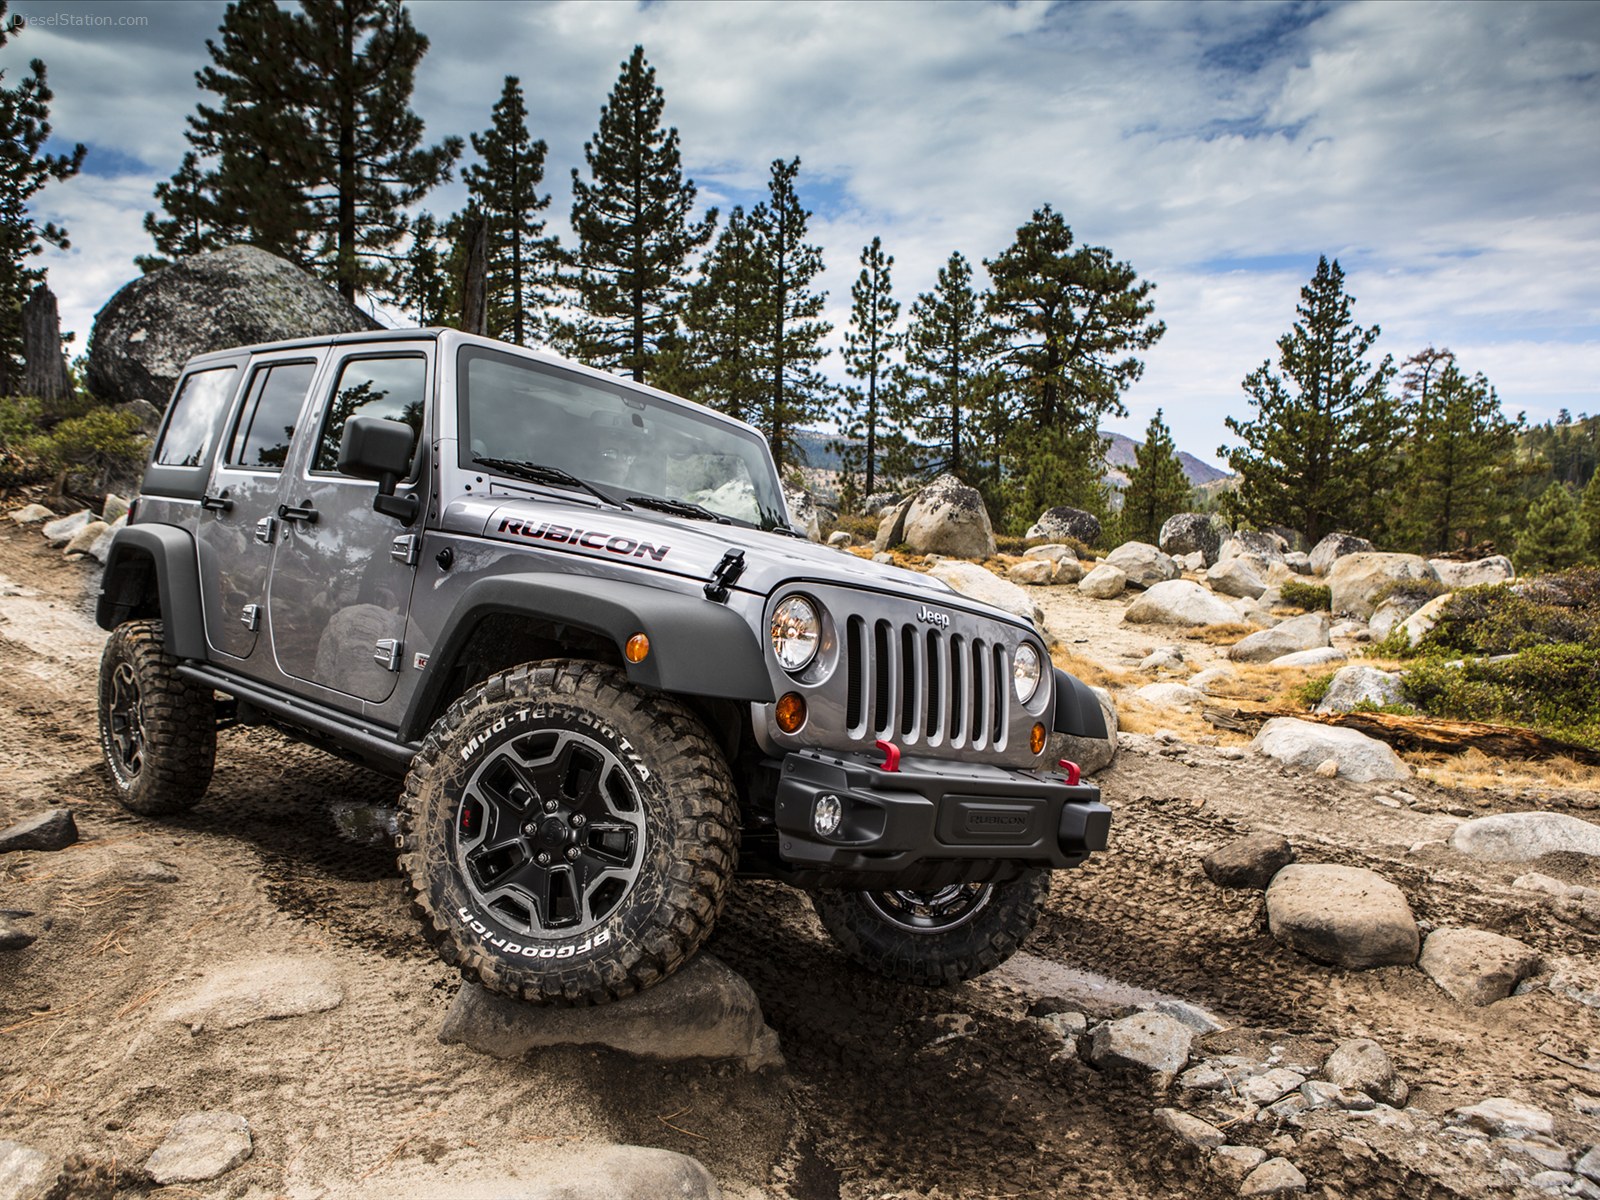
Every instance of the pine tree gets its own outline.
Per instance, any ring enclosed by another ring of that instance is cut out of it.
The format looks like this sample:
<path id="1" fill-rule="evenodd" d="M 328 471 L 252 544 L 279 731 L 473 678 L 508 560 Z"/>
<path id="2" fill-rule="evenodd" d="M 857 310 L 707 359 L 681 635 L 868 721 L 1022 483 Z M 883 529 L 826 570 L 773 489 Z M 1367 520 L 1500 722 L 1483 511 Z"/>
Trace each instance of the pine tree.
<path id="1" fill-rule="evenodd" d="M 1516 440 L 1525 422 L 1507 420 L 1492 387 L 1482 373 L 1469 379 L 1458 368 L 1451 353 L 1430 348 L 1409 359 L 1402 381 L 1410 434 L 1403 467 L 1391 507 L 1396 516 L 1390 524 L 1405 545 L 1427 555 L 1464 548 L 1503 533 L 1517 499 L 1512 478 Z"/>
<path id="2" fill-rule="evenodd" d="M 758 233 L 741 207 L 735 206 L 702 268 L 699 279 L 690 287 L 683 312 L 684 334 L 681 342 L 667 343 L 658 360 L 658 382 L 664 387 L 707 404 L 742 420 L 754 419 L 767 392 L 767 361 L 764 350 L 769 324 L 766 314 L 766 288 L 763 275 L 764 254 Z"/>
<path id="3" fill-rule="evenodd" d="M 899 340 L 896 330 L 901 304 L 893 297 L 891 275 L 893 256 L 884 254 L 880 238 L 875 236 L 861 254 L 862 268 L 852 288 L 852 315 L 845 336 L 845 362 L 848 373 L 862 385 L 846 389 L 836 414 L 842 438 L 834 445 L 841 457 L 842 484 L 852 500 L 876 492 L 881 481 L 880 442 L 886 430 L 886 403 L 894 374 L 891 368 Z"/>
<path id="4" fill-rule="evenodd" d="M 412 222 L 411 245 L 395 277 L 396 287 L 393 299 L 403 309 L 413 314 L 419 326 L 430 327 L 447 323 L 456 302 L 449 269 L 448 236 L 442 236 L 436 220 L 431 214 L 422 213 Z M 442 242 L 447 247 L 441 252 Z"/>
<path id="5" fill-rule="evenodd" d="M 544 328 L 546 312 L 554 303 L 555 238 L 544 236 L 545 222 L 538 214 L 550 205 L 550 195 L 539 195 L 547 149 L 546 142 L 530 138 L 526 105 L 518 77 L 507 75 L 501 99 L 494 107 L 492 129 L 471 136 L 471 144 L 483 161 L 466 169 L 463 176 L 470 192 L 488 219 L 488 335 L 526 345 L 530 333 Z"/>
<path id="6" fill-rule="evenodd" d="M 80 143 L 67 155 L 40 154 L 51 135 L 49 112 L 53 94 L 47 83 L 46 65 L 39 59 L 32 59 L 27 73 L 14 88 L 0 85 L 0 395 L 9 395 L 20 384 L 23 346 L 22 309 L 32 289 L 45 278 L 45 269 L 29 264 L 47 245 L 69 249 L 68 231 L 52 223 L 38 224 L 29 203 L 50 182 L 67 180 L 79 172 L 87 150 Z M 0 0 L 0 48 L 21 28 L 6 20 L 7 5 Z"/>
<path id="7" fill-rule="evenodd" d="M 1144 443 L 1135 449 L 1135 464 L 1128 472 L 1129 481 L 1124 493 L 1119 525 L 1121 539 L 1157 543 L 1161 527 L 1169 517 L 1188 508 L 1192 489 L 1178 456 L 1169 428 L 1164 423 L 1162 410 L 1158 409 L 1147 428 Z"/>
<path id="8" fill-rule="evenodd" d="M 1600 470 L 1597 470 L 1590 478 L 1581 496 L 1580 515 L 1587 538 L 1587 559 L 1591 563 L 1600 567 Z"/>
<path id="9" fill-rule="evenodd" d="M 572 226 L 578 240 L 570 280 L 583 316 L 562 328 L 562 339 L 572 355 L 593 366 L 624 372 L 639 382 L 652 379 L 660 344 L 676 332 L 691 255 L 710 240 L 717 222 L 715 209 L 699 222 L 691 219 L 698 190 L 683 174 L 678 130 L 661 126 L 665 98 L 641 46 L 636 46 L 600 115 L 598 133 L 584 146 L 591 182 L 573 170 Z"/>
<path id="10" fill-rule="evenodd" d="M 136 256 L 135 262 L 145 273 L 170 264 L 170 259 L 190 256 L 218 248 L 223 244 L 217 226 L 216 202 L 196 154 L 191 151 L 185 154 L 178 171 L 170 181 L 157 183 L 154 194 L 168 218 L 160 219 L 154 211 L 145 213 L 143 227 L 158 247 L 158 255 Z"/>
<path id="11" fill-rule="evenodd" d="M 1219 448 L 1241 480 L 1229 503 L 1231 518 L 1261 526 L 1278 523 L 1300 531 L 1313 543 L 1335 528 L 1366 534 L 1379 527 L 1403 429 L 1387 386 L 1395 370 L 1388 355 L 1374 368 L 1365 359 L 1381 331 L 1355 325 L 1341 267 L 1322 257 L 1311 282 L 1303 288 L 1293 329 L 1278 339 L 1280 376 L 1267 361 L 1245 378 L 1242 384 L 1256 413 L 1253 420 L 1226 419 L 1228 428 L 1243 439 L 1245 445 Z"/>
<path id="12" fill-rule="evenodd" d="M 1579 508 L 1566 484 L 1556 481 L 1551 483 L 1530 509 L 1516 544 L 1515 561 L 1520 573 L 1563 570 L 1582 563 L 1588 555 L 1587 534 Z"/>

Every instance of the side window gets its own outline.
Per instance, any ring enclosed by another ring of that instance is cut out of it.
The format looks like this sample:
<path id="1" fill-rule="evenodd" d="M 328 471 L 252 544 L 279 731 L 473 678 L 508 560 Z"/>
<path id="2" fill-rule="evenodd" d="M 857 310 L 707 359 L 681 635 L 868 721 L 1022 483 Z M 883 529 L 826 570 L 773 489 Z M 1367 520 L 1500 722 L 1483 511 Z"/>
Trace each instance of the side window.
<path id="1" fill-rule="evenodd" d="M 371 416 L 400 421 L 410 426 L 413 434 L 413 460 L 422 425 L 428 365 L 422 355 L 379 358 L 354 358 L 344 362 L 333 391 L 312 469 L 318 472 L 336 472 L 339 449 L 346 421 L 354 416 Z"/>
<path id="2" fill-rule="evenodd" d="M 237 368 L 231 366 L 194 372 L 185 379 L 181 389 L 172 401 L 168 421 L 154 456 L 155 464 L 161 466 L 190 467 L 203 465 L 209 456 L 218 425 L 233 388 Z"/>
<path id="3" fill-rule="evenodd" d="M 227 460 L 230 466 L 252 470 L 280 471 L 284 466 L 300 410 L 315 373 L 315 361 L 276 364 L 257 370 L 235 431 Z"/>

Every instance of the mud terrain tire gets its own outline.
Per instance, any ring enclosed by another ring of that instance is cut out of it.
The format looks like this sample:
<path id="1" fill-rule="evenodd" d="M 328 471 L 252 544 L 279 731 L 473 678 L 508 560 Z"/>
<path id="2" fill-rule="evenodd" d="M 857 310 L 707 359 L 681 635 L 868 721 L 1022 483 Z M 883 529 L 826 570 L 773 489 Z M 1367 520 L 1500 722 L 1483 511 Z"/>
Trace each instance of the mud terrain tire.
<path id="1" fill-rule="evenodd" d="M 519 666 L 470 689 L 434 724 L 408 775 L 400 816 L 401 863 L 417 916 L 442 958 L 493 991 L 530 1001 L 573 1005 L 602 1003 L 649 987 L 680 967 L 706 939 L 719 915 L 735 863 L 737 805 L 727 764 L 698 719 L 677 701 L 630 685 L 619 669 L 589 662 L 560 660 Z"/>
<path id="2" fill-rule="evenodd" d="M 106 642 L 100 665 L 97 703 L 100 741 L 113 787 L 120 802 L 131 811 L 148 816 L 168 815 L 191 809 L 204 795 L 214 770 L 216 735 L 213 691 L 176 676 L 176 661 L 165 652 L 162 622 L 148 619 L 119 625 Z"/>
<path id="3" fill-rule="evenodd" d="M 810 893 L 811 902 L 828 933 L 852 961 L 877 974 L 899 982 L 927 986 L 951 985 L 975 977 L 995 968 L 1015 953 L 1032 931 L 1050 888 L 1050 871 L 1030 870 L 1010 882 L 984 885 L 958 885 L 930 892 L 876 892 L 821 890 Z"/>

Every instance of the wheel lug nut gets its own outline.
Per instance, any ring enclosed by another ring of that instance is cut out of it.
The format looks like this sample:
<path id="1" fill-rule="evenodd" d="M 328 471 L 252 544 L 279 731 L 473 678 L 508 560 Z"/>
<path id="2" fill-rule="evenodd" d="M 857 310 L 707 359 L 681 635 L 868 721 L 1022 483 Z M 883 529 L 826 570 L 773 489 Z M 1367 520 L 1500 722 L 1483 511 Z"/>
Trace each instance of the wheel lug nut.
<path id="1" fill-rule="evenodd" d="M 545 813 L 554 813 L 558 807 L 558 802 L 554 799 L 547 799 L 543 805 Z"/>
<path id="2" fill-rule="evenodd" d="M 540 865 L 549 865 L 551 861 L 551 857 L 548 852 L 542 851 L 536 855 L 536 862 Z"/>
<path id="3" fill-rule="evenodd" d="M 536 834 L 537 830 L 535 824 L 529 823 L 523 827 L 522 831 L 525 836 L 531 837 Z"/>
<path id="4" fill-rule="evenodd" d="M 574 828 L 580 828 L 587 822 L 583 814 L 579 813 L 573 815 L 570 822 Z"/>
<path id="5" fill-rule="evenodd" d="M 565 855 L 569 861 L 575 861 L 579 856 L 579 850 L 576 846 L 567 848 Z"/>

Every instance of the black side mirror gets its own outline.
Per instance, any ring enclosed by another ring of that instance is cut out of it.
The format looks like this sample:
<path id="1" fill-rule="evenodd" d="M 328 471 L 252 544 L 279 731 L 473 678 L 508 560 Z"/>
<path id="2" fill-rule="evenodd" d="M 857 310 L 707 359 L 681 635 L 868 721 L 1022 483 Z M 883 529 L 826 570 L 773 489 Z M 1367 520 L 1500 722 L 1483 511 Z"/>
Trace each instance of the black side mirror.
<path id="1" fill-rule="evenodd" d="M 416 518 L 420 503 L 416 495 L 395 496 L 396 486 L 409 470 L 416 435 L 409 425 L 393 420 L 370 416 L 355 416 L 345 422 L 337 465 L 341 474 L 378 481 L 378 492 L 373 505 L 375 510 L 410 525 Z"/>

